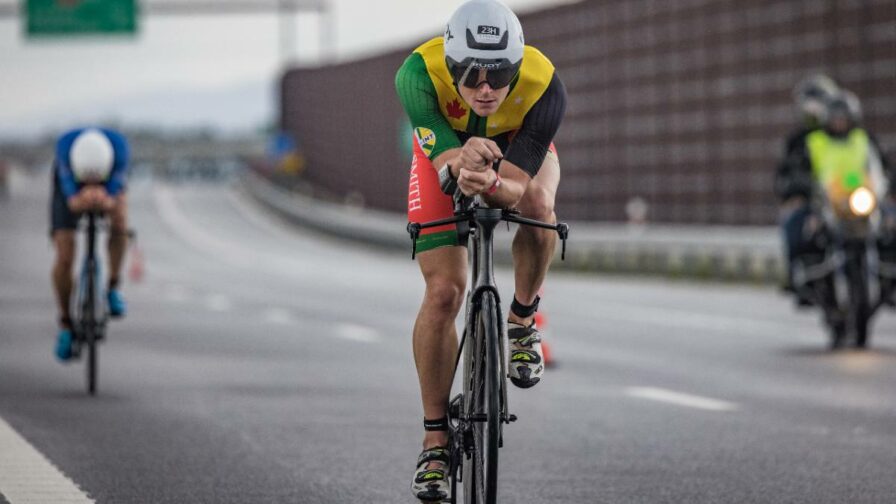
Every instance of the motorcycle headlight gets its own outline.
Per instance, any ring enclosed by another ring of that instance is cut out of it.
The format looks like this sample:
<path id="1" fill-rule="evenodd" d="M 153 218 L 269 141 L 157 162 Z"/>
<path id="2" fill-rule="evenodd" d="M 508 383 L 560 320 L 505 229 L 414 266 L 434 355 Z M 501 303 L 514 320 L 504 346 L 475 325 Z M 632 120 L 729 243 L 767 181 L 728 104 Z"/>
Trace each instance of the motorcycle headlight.
<path id="1" fill-rule="evenodd" d="M 856 216 L 865 217 L 870 216 L 876 205 L 876 199 L 873 193 L 868 189 L 864 187 L 861 187 L 852 192 L 849 198 L 849 205 L 850 209 Z"/>

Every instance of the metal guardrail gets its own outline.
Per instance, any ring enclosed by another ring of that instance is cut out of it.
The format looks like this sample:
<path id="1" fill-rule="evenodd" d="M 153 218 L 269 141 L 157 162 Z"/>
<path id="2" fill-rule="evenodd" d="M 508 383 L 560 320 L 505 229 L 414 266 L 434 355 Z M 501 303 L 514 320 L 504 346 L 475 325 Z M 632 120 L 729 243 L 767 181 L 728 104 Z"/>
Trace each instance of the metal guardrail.
<path id="1" fill-rule="evenodd" d="M 751 227 L 660 225 L 637 226 L 572 222 L 566 262 L 561 262 L 557 253 L 553 268 L 566 270 L 648 275 L 774 284 L 779 282 L 783 271 L 781 246 L 777 228 L 771 227 Z M 357 241 L 380 247 L 410 252 L 411 245 L 406 230 L 406 215 L 356 207 L 322 200 L 274 185 L 261 176 L 250 172 L 240 182 L 241 190 L 262 205 L 291 223 L 345 239 Z M 496 237 L 496 261 L 510 265 L 510 243 L 513 233 L 499 233 Z"/>

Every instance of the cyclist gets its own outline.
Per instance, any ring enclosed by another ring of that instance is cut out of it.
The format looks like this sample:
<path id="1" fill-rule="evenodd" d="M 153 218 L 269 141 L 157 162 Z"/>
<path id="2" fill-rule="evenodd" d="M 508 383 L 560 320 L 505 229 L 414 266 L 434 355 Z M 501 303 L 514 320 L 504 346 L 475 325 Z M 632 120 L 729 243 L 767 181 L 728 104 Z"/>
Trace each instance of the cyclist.
<path id="1" fill-rule="evenodd" d="M 51 234 L 56 254 L 52 274 L 59 316 L 59 328 L 55 352 L 59 359 L 64 361 L 72 358 L 73 326 L 69 308 L 73 281 L 72 275 L 75 253 L 77 223 L 85 211 L 99 211 L 109 214 L 110 228 L 108 244 L 109 268 L 109 281 L 107 295 L 109 314 L 115 318 L 126 314 L 126 302 L 119 288 L 121 270 L 127 243 L 127 213 L 126 180 L 129 148 L 125 137 L 119 132 L 110 129 L 90 127 L 68 131 L 58 139 L 53 167 L 53 190 L 51 202 Z"/>
<path id="2" fill-rule="evenodd" d="M 490 206 L 520 209 L 522 216 L 555 223 L 554 202 L 560 176 L 559 162 L 552 141 L 566 109 L 566 91 L 549 60 L 538 50 L 524 44 L 523 30 L 515 14 L 498 0 L 470 0 L 459 7 L 451 17 L 443 36 L 432 39 L 416 48 L 396 74 L 398 96 L 413 125 L 415 140 L 409 185 L 408 217 L 412 221 L 423 222 L 452 216 L 454 207 L 451 196 L 458 187 L 466 196 L 479 195 Z M 418 261 L 427 289 L 413 331 L 413 346 L 423 402 L 425 435 L 411 490 L 419 500 L 436 501 L 448 497 L 447 409 L 458 344 L 455 323 L 465 292 L 467 258 L 465 244 L 459 242 L 455 225 L 426 229 L 417 241 Z M 556 232 L 520 226 L 513 241 L 515 295 L 509 312 L 510 378 L 517 387 L 528 388 L 538 383 L 544 370 L 539 333 L 534 323 L 539 291 L 554 252 Z M 497 171 L 492 169 L 493 161 L 501 161 Z"/>

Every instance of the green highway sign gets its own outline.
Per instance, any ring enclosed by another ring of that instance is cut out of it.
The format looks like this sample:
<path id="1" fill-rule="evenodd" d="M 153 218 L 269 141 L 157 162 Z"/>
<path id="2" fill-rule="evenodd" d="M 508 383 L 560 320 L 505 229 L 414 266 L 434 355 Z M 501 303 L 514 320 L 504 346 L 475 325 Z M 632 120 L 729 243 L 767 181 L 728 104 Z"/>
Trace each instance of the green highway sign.
<path id="1" fill-rule="evenodd" d="M 28 37 L 46 37 L 112 34 L 132 34 L 136 32 L 137 0 L 25 0 Z"/>

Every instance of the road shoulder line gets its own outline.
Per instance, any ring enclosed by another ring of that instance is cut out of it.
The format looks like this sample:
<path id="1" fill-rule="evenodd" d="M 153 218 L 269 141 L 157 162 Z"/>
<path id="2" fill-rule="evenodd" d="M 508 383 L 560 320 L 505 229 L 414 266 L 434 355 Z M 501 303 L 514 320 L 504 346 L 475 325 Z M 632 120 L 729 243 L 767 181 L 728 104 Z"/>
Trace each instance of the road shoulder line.
<path id="1" fill-rule="evenodd" d="M 4 420 L 0 417 L 0 491 L 10 504 L 60 503 L 73 504 L 94 504 L 94 500 L 89 498 L 71 479 L 66 476 L 42 454 L 20 435 Z"/>

